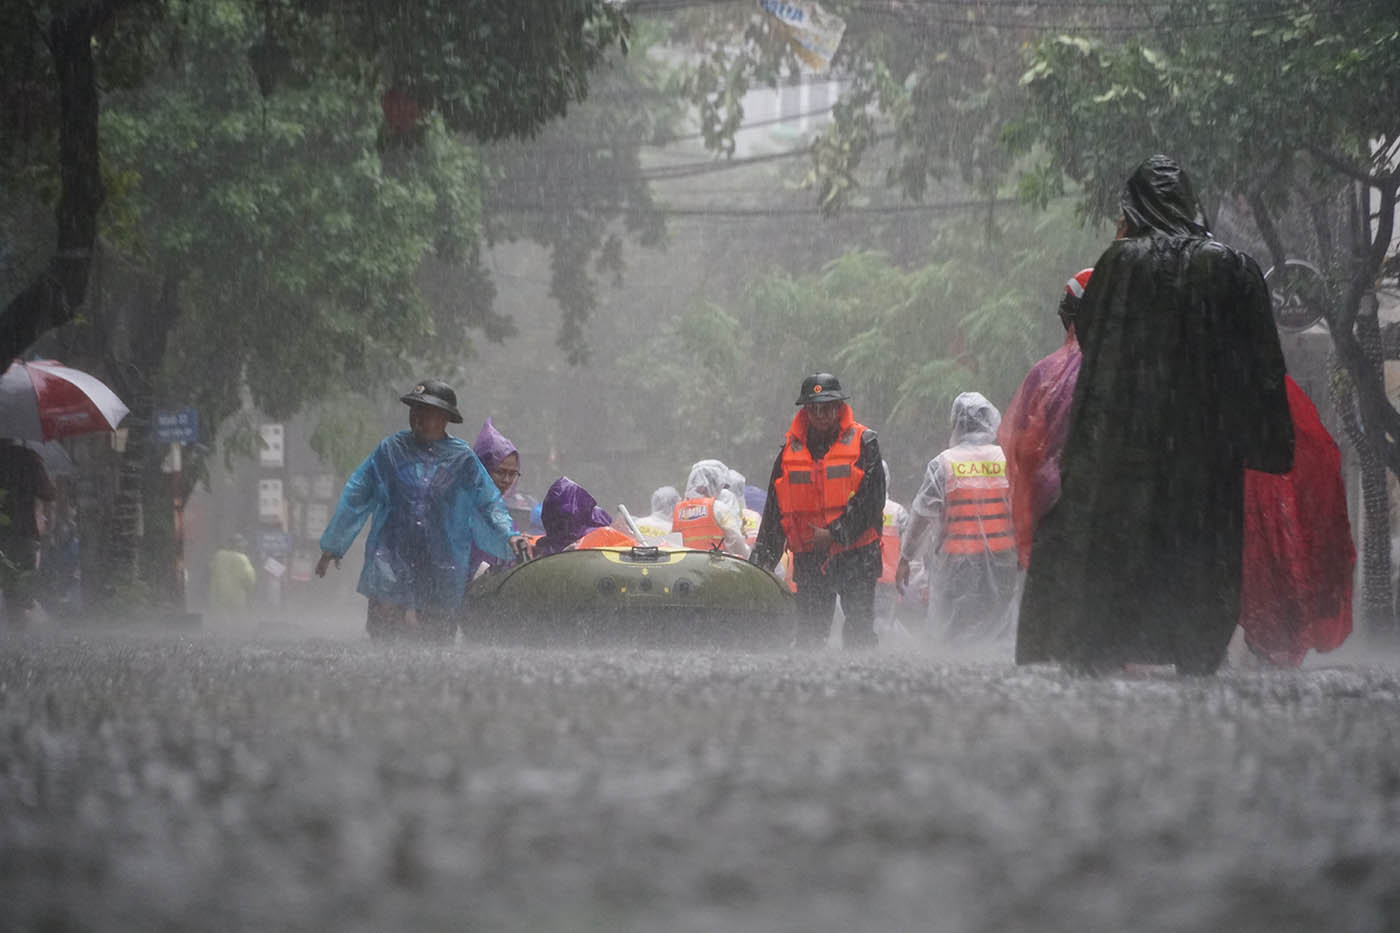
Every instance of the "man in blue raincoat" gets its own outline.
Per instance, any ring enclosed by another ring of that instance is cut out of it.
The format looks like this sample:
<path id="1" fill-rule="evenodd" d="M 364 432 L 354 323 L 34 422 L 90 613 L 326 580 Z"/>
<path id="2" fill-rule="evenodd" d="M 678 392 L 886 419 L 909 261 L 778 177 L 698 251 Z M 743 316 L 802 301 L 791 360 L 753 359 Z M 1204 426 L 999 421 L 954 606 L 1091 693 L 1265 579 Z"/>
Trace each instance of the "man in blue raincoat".
<path id="1" fill-rule="evenodd" d="M 527 543 L 515 530 L 499 491 L 468 443 L 446 433 L 447 423 L 462 423 L 454 391 L 441 381 L 428 379 L 400 398 L 410 409 L 410 428 L 385 438 L 348 479 L 335 514 L 320 540 L 322 555 L 315 572 L 322 577 L 332 560 L 338 564 L 367 519 L 371 519 L 363 569 L 356 589 L 368 598 L 367 629 L 371 638 L 417 637 L 427 640 L 450 641 L 470 571 L 472 546 L 506 560 Z"/>

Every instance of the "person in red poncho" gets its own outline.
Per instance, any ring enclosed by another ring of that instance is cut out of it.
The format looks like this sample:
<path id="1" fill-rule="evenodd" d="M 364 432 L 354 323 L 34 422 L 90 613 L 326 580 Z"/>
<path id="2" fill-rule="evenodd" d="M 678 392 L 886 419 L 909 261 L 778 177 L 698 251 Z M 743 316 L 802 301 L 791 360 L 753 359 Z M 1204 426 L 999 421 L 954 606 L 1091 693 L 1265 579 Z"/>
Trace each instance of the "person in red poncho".
<path id="1" fill-rule="evenodd" d="M 1068 280 L 1057 312 L 1066 334 L 1063 346 L 1034 365 L 1011 400 L 999 428 L 997 441 L 1005 453 L 1007 474 L 1011 487 L 1013 520 L 1019 565 L 1023 570 L 1028 566 L 1034 527 L 1060 495 L 1059 457 L 1068 429 L 1070 408 L 1082 357 L 1074 328 L 1075 315 L 1093 270 L 1087 267 Z"/>

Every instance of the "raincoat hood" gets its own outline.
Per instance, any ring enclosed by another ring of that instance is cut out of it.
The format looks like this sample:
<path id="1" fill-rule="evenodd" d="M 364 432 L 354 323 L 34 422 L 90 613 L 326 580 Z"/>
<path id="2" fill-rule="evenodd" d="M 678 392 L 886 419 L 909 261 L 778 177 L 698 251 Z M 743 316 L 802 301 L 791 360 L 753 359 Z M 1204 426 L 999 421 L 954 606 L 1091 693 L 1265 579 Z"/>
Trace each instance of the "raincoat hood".
<path id="1" fill-rule="evenodd" d="M 745 507 L 761 513 L 765 507 L 767 499 L 767 493 L 765 489 L 751 485 L 744 485 L 743 496 Z"/>
<path id="2" fill-rule="evenodd" d="M 949 446 L 953 447 L 962 444 L 981 444 L 996 443 L 996 434 L 1001 421 L 1001 415 L 997 408 L 979 392 L 965 392 L 959 394 L 953 401 L 951 413 L 952 431 Z"/>
<path id="3" fill-rule="evenodd" d="M 663 515 L 669 520 L 676 504 L 682 499 L 675 487 L 667 485 L 658 488 L 652 493 L 650 501 L 650 511 L 653 516 Z"/>
<path id="4" fill-rule="evenodd" d="M 1120 200 L 1120 207 L 1134 234 L 1154 232 L 1179 236 L 1209 236 L 1209 230 L 1187 175 L 1173 159 L 1161 154 L 1150 157 L 1140 164 L 1127 181 Z"/>
<path id="5" fill-rule="evenodd" d="M 710 459 L 697 462 L 692 466 L 686 484 L 684 498 L 712 498 L 717 496 L 724 490 L 732 487 L 733 477 L 738 476 L 738 488 L 742 496 L 743 479 L 719 460 Z"/>
<path id="6" fill-rule="evenodd" d="M 535 550 L 539 554 L 552 554 L 563 550 L 593 528 L 609 526 L 612 522 L 611 515 L 597 506 L 595 498 L 578 484 L 567 477 L 560 477 L 550 487 L 541 503 L 541 522 L 546 534 L 537 542 Z"/>
<path id="7" fill-rule="evenodd" d="M 488 417 L 484 423 L 472 446 L 474 451 L 488 472 L 512 453 L 518 453 L 517 447 L 494 427 L 492 418 Z"/>

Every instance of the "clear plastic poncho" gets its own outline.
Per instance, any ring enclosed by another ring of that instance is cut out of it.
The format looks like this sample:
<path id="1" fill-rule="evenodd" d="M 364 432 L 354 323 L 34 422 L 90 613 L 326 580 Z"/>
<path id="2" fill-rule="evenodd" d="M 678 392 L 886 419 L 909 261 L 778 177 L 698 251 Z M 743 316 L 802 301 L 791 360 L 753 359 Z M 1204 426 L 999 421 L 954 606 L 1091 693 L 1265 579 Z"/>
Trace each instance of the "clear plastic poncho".
<path id="1" fill-rule="evenodd" d="M 673 515 L 675 506 L 681 499 L 679 491 L 673 486 L 666 485 L 658 488 L 651 494 L 649 515 L 635 519 L 638 529 L 649 543 L 664 538 L 671 533 Z"/>
<path id="2" fill-rule="evenodd" d="M 710 459 L 696 462 L 692 467 L 687 480 L 683 499 L 714 498 L 714 515 L 717 523 L 724 532 L 723 550 L 729 554 L 747 557 L 750 549 L 745 537 L 743 493 L 745 477 L 718 460 Z"/>
<path id="3" fill-rule="evenodd" d="M 949 526 L 948 503 L 953 464 L 977 464 L 986 474 L 1004 476 L 1005 456 L 995 440 L 1000 420 L 1000 411 L 978 392 L 959 393 L 952 405 L 952 429 L 948 448 L 928 463 L 922 484 L 910 507 L 910 521 L 901 545 L 901 556 L 911 561 L 923 558 L 929 587 L 928 635 L 948 641 L 984 641 L 1010 637 L 1014 626 L 1012 608 L 1018 583 L 1015 549 L 997 550 L 990 539 L 972 553 L 946 553 L 945 544 Z"/>

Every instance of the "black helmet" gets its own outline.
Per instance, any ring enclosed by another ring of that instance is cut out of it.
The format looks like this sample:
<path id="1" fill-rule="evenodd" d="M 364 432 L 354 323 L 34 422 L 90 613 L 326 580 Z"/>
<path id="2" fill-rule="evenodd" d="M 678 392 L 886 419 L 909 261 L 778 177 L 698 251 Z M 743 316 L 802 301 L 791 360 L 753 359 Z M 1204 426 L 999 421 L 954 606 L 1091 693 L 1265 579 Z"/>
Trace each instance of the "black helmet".
<path id="1" fill-rule="evenodd" d="M 444 410 L 448 413 L 450 423 L 460 423 L 464 420 L 457 409 L 455 392 L 441 380 L 425 379 L 419 383 L 408 393 L 401 396 L 401 401 L 410 406 L 419 405 L 436 407 Z"/>
<path id="2" fill-rule="evenodd" d="M 823 372 L 810 375 L 804 379 L 795 405 L 800 406 L 816 402 L 842 401 L 851 398 L 842 389 L 838 379 L 832 374 Z"/>

